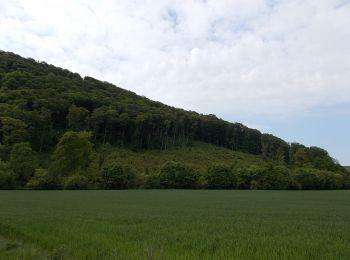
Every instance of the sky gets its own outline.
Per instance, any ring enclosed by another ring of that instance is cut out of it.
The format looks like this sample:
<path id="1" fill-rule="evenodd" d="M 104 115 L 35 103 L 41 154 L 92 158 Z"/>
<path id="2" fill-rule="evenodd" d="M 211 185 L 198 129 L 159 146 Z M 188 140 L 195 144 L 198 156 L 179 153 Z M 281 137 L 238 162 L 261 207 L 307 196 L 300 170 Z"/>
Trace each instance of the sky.
<path id="1" fill-rule="evenodd" d="M 109 82 L 147 97 L 173 106 L 208 114 L 215 114 L 219 117 L 232 122 L 242 122 L 248 126 L 280 137 L 289 142 L 299 142 L 309 146 L 318 146 L 324 148 L 343 165 L 350 165 L 350 0 L 144 0 L 56 0 L 0 0 L 0 49 L 42 61 Z"/>

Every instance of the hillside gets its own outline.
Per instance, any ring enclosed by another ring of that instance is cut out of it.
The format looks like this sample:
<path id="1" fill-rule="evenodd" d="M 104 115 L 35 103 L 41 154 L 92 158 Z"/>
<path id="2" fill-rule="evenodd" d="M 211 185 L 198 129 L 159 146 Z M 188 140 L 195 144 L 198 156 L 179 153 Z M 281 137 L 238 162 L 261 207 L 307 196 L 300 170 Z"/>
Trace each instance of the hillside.
<path id="1" fill-rule="evenodd" d="M 312 169 L 312 175 L 320 175 L 325 176 L 329 173 L 340 174 L 343 183 L 345 170 L 332 159 L 325 150 L 317 147 L 308 147 L 295 143 L 290 144 L 279 138 L 247 127 L 239 123 L 231 123 L 218 118 L 214 115 L 205 115 L 168 106 L 107 83 L 88 77 L 82 78 L 79 74 L 31 59 L 26 59 L 12 53 L 0 52 L 0 160 L 0 167 L 7 177 L 2 177 L 4 183 L 12 182 L 15 187 L 28 187 L 28 183 L 33 176 L 48 176 L 56 182 L 75 177 L 73 181 L 80 182 L 84 171 L 91 171 L 92 178 L 84 177 L 89 185 L 101 177 L 104 168 L 116 161 L 123 165 L 128 164 L 128 170 L 122 166 L 118 170 L 128 172 L 130 167 L 139 178 L 145 172 L 158 175 L 160 166 L 170 161 L 176 161 L 200 173 L 202 179 L 210 165 L 218 164 L 225 165 L 231 169 L 236 163 L 234 157 L 239 154 L 241 158 L 239 169 L 254 165 L 261 167 L 265 165 L 282 166 L 291 171 L 297 168 Z M 324 186 L 325 180 L 323 184 L 311 185 L 311 188 Z M 32 158 L 30 163 L 20 157 Z M 111 154 L 117 154 L 115 159 L 111 159 Z M 332 174 L 335 179 L 340 177 Z M 327 173 L 322 175 L 321 170 Z"/>

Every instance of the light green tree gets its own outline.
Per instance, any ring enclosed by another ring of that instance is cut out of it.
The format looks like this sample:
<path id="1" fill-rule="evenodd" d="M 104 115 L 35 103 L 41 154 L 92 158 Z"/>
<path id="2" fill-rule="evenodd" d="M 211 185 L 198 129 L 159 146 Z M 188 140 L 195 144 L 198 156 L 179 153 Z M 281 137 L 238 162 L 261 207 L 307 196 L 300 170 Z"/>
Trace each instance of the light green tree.
<path id="1" fill-rule="evenodd" d="M 91 157 L 93 145 L 90 141 L 91 136 L 91 132 L 79 132 L 67 131 L 61 138 L 54 152 L 52 159 L 52 164 L 51 171 L 56 175 L 63 176 L 67 176 L 79 172 L 86 170 L 89 164 Z"/>

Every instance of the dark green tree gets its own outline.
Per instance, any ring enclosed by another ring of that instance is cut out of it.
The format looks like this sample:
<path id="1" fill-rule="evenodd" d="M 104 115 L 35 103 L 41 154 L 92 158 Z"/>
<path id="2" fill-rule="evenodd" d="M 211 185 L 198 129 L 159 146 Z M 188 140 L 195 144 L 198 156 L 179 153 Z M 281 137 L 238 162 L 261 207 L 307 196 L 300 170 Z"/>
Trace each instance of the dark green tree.
<path id="1" fill-rule="evenodd" d="M 0 120 L 0 143 L 7 146 L 12 145 L 16 143 L 22 142 L 26 140 L 28 136 L 27 135 L 27 129 L 26 131 L 27 125 L 22 121 L 14 118 L 8 117 L 1 117 Z"/>
<path id="2" fill-rule="evenodd" d="M 70 130 L 75 131 L 80 131 L 87 130 L 89 126 L 89 111 L 83 107 L 78 107 L 74 105 L 72 105 L 69 109 L 68 115 L 67 116 L 68 126 Z"/>
<path id="3" fill-rule="evenodd" d="M 12 169 L 13 169 L 15 176 L 15 181 L 21 186 L 25 185 L 30 178 L 34 175 L 35 168 L 37 167 L 37 158 L 29 143 L 24 142 L 22 143 L 18 143 L 14 145 L 13 145 L 10 156 L 10 164 Z"/>

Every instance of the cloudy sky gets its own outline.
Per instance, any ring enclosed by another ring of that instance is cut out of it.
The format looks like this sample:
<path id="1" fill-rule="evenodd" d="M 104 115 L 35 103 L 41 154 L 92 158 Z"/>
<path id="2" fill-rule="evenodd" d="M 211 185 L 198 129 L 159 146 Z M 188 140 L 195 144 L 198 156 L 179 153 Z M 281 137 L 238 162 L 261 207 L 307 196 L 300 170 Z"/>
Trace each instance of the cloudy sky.
<path id="1" fill-rule="evenodd" d="M 204 113 L 213 113 L 229 121 L 238 121 L 265 132 L 272 133 L 287 140 L 323 147 L 342 163 L 350 165 L 350 0 L 173 0 L 99 0 L 56 0 L 0 0 L 0 49 L 50 63 L 79 73 L 83 76 L 88 75 L 107 81 L 145 96 L 171 105 Z"/>

